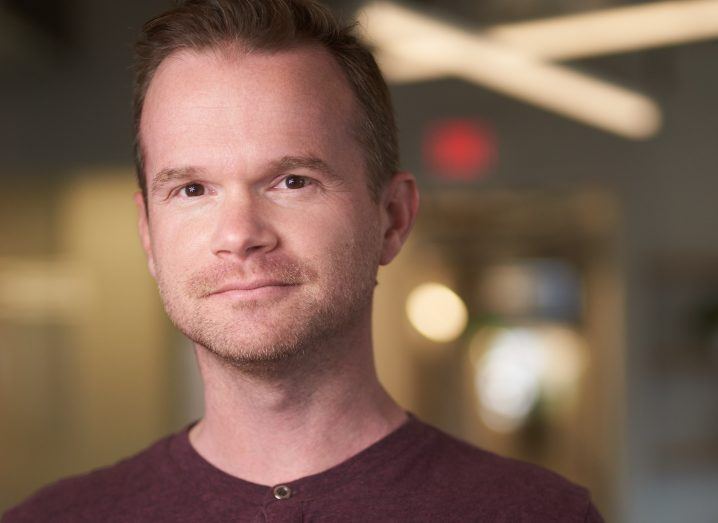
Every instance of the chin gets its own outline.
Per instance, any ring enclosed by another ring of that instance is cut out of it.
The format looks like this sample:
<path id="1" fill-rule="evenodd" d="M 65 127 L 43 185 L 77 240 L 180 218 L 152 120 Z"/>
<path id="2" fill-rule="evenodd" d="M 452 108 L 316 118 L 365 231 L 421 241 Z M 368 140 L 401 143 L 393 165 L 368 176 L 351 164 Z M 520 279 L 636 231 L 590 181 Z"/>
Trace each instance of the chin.
<path id="1" fill-rule="evenodd" d="M 303 358 L 306 354 L 306 349 L 302 346 L 276 345 L 269 347 L 250 347 L 244 346 L 238 349 L 224 347 L 220 348 L 202 345 L 202 347 L 214 356 L 237 367 L 246 368 L 275 365 L 283 362 L 294 361 L 299 358 Z"/>
<path id="2" fill-rule="evenodd" d="M 296 364 L 308 358 L 325 360 L 337 357 L 337 348 L 345 344 L 335 342 L 355 329 L 357 322 L 366 321 L 366 311 L 370 311 L 373 285 L 357 286 L 350 289 L 343 288 L 337 283 L 336 287 L 342 288 L 343 292 L 312 294 L 308 292 L 294 293 L 285 299 L 256 302 L 252 300 L 188 300 L 184 297 L 164 294 L 165 308 L 176 327 L 186 336 L 209 354 L 235 366 L 247 367 L 270 366 L 280 367 L 282 362 L 290 361 Z"/>
<path id="3" fill-rule="evenodd" d="M 284 328 L 276 328 L 277 323 L 263 324 L 256 322 L 227 322 L 222 325 L 218 322 L 211 326 L 194 324 L 191 328 L 179 328 L 185 335 L 201 348 L 225 361 L 239 365 L 244 364 L 249 365 L 254 364 L 276 362 L 300 357 L 308 351 L 318 349 L 317 345 L 324 336 L 315 328 L 307 328 L 308 324 L 304 323 L 305 328 L 298 330 L 284 321 Z M 249 324 L 250 328 L 242 327 Z"/>

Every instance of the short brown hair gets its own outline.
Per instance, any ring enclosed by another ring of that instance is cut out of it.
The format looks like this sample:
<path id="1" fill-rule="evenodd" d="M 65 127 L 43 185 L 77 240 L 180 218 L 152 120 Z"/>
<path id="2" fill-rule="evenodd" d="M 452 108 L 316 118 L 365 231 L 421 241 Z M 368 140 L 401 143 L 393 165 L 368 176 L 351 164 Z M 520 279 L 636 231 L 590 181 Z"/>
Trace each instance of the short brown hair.
<path id="1" fill-rule="evenodd" d="M 384 185 L 398 170 L 398 143 L 396 126 L 389 91 L 378 67 L 369 49 L 359 41 L 354 32 L 355 24 L 341 24 L 326 7 L 313 0 L 184 0 L 176 7 L 147 22 L 135 46 L 135 81 L 133 98 L 135 151 L 135 162 L 139 186 L 147 204 L 147 185 L 140 131 L 142 109 L 147 91 L 154 74 L 164 59 L 176 51 L 188 49 L 198 51 L 219 48 L 236 42 L 246 49 L 271 52 L 308 44 L 319 44 L 328 50 L 343 70 L 357 100 L 360 113 L 354 127 L 357 140 L 363 148 L 370 192 L 376 200 Z"/>

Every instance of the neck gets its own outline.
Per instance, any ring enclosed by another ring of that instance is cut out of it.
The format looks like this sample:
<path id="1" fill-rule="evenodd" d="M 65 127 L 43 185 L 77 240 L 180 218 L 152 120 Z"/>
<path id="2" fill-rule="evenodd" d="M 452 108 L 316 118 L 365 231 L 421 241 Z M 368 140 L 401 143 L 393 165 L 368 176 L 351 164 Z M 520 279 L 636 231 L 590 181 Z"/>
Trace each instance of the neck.
<path id="1" fill-rule="evenodd" d="M 190 431 L 190 441 L 199 454 L 216 467 L 231 475 L 259 484 L 270 485 L 292 481 L 327 469 L 344 461 L 393 431 L 406 419 L 406 415 L 379 384 L 374 368 L 370 329 L 364 328 L 352 333 L 343 333 L 342 338 L 311 349 L 286 364 L 278 363 L 273 372 L 256 372 L 230 365 L 202 347 L 195 346 L 204 385 L 205 399 L 205 417 Z"/>

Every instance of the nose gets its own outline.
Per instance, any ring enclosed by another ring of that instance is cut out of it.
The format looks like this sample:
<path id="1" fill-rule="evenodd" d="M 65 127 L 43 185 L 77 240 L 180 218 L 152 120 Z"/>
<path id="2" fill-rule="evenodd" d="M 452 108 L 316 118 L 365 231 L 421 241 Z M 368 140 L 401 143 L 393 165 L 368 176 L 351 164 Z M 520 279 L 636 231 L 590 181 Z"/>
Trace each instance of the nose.
<path id="1" fill-rule="evenodd" d="M 269 221 L 261 202 L 254 201 L 250 195 L 233 195 L 225 198 L 219 206 L 212 238 L 211 247 L 214 254 L 221 258 L 242 260 L 263 253 L 271 252 L 278 245 L 278 238 Z"/>

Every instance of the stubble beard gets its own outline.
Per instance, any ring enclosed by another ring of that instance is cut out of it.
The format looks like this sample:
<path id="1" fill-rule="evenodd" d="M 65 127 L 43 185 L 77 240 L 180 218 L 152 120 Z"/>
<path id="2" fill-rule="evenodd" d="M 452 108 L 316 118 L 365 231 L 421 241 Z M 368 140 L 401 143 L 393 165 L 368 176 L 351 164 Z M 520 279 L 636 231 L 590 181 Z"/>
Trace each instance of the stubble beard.
<path id="1" fill-rule="evenodd" d="M 345 337 L 370 315 L 379 257 L 365 237 L 332 254 L 324 274 L 309 266 L 289 259 L 265 260 L 252 265 L 251 270 L 217 266 L 196 272 L 180 284 L 174 284 L 158 270 L 158 287 L 169 318 L 180 331 L 199 347 L 225 363 L 253 374 L 283 373 L 288 365 L 296 366 L 301 362 L 310 359 L 321 366 L 336 358 L 337 341 Z M 207 294 L 231 278 L 243 279 L 249 275 L 273 278 L 297 286 L 284 297 L 274 299 L 239 301 L 219 310 Z"/>

